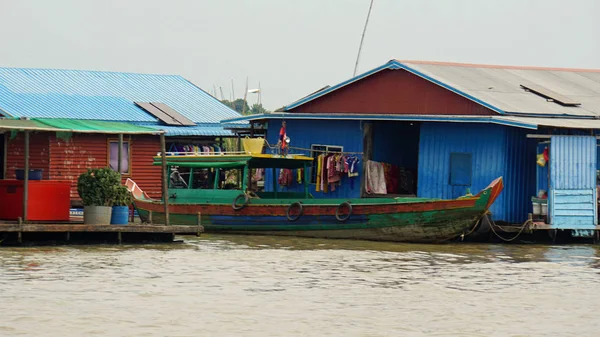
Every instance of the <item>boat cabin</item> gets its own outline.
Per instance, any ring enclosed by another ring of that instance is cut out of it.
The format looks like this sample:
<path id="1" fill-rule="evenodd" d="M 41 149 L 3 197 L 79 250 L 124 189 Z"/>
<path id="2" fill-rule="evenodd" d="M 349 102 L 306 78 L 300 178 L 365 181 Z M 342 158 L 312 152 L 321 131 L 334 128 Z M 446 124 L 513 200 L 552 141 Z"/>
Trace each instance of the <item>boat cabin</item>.
<path id="1" fill-rule="evenodd" d="M 273 199 L 307 199 L 313 197 L 309 194 L 308 181 L 308 169 L 311 165 L 313 158 L 298 154 L 290 155 L 266 154 L 225 153 L 201 155 L 201 154 L 184 155 L 172 153 L 167 153 L 166 160 L 166 169 L 169 201 L 179 203 L 215 202 L 215 199 L 226 199 L 228 203 L 247 192 L 260 198 Z M 303 192 L 278 191 L 277 171 L 282 169 L 302 170 L 303 174 L 304 188 Z M 262 191 L 258 186 L 257 182 L 264 178 L 264 172 L 268 169 L 272 170 L 273 186 L 271 191 Z M 153 165 L 163 165 L 161 156 L 155 156 Z"/>

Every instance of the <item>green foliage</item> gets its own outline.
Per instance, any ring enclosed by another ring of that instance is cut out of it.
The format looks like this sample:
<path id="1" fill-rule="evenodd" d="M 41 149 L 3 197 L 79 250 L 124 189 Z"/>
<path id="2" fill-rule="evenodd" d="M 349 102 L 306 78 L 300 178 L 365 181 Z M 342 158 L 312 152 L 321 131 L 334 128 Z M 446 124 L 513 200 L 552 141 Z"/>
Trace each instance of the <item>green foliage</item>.
<path id="1" fill-rule="evenodd" d="M 262 114 L 270 112 L 261 105 L 263 104 L 260 104 L 256 103 L 258 104 L 253 104 L 252 107 L 248 113 L 249 114 Z"/>
<path id="2" fill-rule="evenodd" d="M 78 179 L 77 190 L 85 206 L 112 206 L 117 194 L 118 187 L 120 186 L 120 174 L 109 168 L 102 168 L 98 169 L 90 169 L 86 172 L 81 174 Z"/>
<path id="3" fill-rule="evenodd" d="M 240 113 L 242 113 L 243 110 L 244 112 L 244 105 L 245 107 L 246 114 L 250 109 L 247 103 L 243 99 L 239 98 L 232 102 L 228 100 L 223 100 L 222 103 L 230 107 L 236 111 Z"/>
<path id="4" fill-rule="evenodd" d="M 132 204 L 133 203 L 133 199 L 132 195 L 125 186 L 121 185 L 119 185 L 116 189 L 116 194 L 113 202 L 113 206 L 128 206 Z"/>

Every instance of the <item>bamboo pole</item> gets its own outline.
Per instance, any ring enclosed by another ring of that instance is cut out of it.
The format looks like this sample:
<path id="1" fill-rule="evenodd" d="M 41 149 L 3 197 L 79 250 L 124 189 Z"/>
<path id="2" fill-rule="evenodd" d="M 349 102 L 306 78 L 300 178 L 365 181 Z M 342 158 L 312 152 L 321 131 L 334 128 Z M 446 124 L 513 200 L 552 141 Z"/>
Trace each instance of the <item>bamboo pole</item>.
<path id="1" fill-rule="evenodd" d="M 161 155 L 162 163 L 162 193 L 164 206 L 165 220 L 165 225 L 169 225 L 169 209 L 168 188 L 168 182 L 167 178 L 168 174 L 167 170 L 166 151 L 166 144 L 165 135 L 163 132 L 160 136 Z"/>
<path id="2" fill-rule="evenodd" d="M 24 142 L 25 150 L 24 167 L 23 200 L 23 221 L 27 223 L 28 203 L 28 198 L 29 176 L 29 172 L 30 140 L 30 136 L 29 131 L 24 131 Z"/>

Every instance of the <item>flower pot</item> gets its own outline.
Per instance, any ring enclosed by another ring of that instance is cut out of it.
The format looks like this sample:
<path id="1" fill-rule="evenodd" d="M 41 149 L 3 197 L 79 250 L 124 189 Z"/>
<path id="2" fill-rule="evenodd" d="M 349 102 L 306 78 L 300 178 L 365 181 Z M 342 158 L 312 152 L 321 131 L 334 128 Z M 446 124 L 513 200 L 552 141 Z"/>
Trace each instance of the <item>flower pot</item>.
<path id="1" fill-rule="evenodd" d="M 127 206 L 113 206 L 112 209 L 112 213 L 110 221 L 110 224 L 115 225 L 128 225 L 129 207 Z"/>
<path id="2" fill-rule="evenodd" d="M 107 225 L 110 223 L 111 219 L 112 207 L 108 206 L 84 206 L 84 224 Z"/>

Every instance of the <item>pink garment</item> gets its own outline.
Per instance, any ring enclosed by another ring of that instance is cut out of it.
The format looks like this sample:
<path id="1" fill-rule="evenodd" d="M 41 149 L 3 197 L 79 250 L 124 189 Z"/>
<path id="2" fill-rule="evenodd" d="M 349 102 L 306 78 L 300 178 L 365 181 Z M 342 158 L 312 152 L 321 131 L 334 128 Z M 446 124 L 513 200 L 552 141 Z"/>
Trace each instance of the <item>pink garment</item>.
<path id="1" fill-rule="evenodd" d="M 369 160 L 367 163 L 366 180 L 366 192 L 369 194 L 387 194 L 387 190 L 383 165 L 381 163 Z"/>

